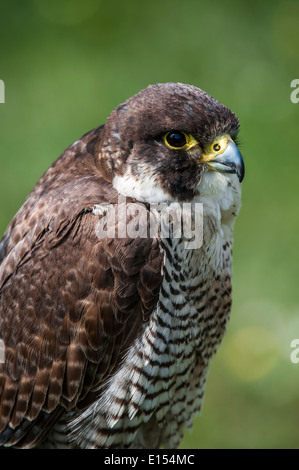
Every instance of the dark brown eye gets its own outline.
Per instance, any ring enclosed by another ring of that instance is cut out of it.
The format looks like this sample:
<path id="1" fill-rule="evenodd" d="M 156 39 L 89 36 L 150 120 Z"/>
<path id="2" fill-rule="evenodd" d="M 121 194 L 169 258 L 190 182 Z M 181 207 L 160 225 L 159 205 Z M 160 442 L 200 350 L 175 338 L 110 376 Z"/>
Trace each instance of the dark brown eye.
<path id="1" fill-rule="evenodd" d="M 213 145 L 213 150 L 217 152 L 220 151 L 221 147 L 218 143 L 217 143 Z"/>
<path id="2" fill-rule="evenodd" d="M 179 131 L 170 131 L 172 132 L 168 132 L 165 136 L 165 141 L 167 145 L 171 148 L 179 149 L 184 147 L 185 146 L 187 142 L 186 137 L 184 133 Z"/>

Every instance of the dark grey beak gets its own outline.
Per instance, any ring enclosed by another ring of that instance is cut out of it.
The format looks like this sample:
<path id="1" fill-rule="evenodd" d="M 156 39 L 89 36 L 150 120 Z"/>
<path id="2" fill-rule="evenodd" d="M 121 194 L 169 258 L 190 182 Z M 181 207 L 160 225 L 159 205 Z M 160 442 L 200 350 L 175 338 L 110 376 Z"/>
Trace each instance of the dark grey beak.
<path id="1" fill-rule="evenodd" d="M 231 140 L 229 140 L 227 146 L 224 151 L 220 154 L 213 160 L 209 161 L 209 165 L 213 167 L 217 171 L 229 173 L 236 173 L 241 183 L 244 178 L 245 172 L 245 168 L 243 159 L 241 154 L 238 148 L 235 143 Z"/>

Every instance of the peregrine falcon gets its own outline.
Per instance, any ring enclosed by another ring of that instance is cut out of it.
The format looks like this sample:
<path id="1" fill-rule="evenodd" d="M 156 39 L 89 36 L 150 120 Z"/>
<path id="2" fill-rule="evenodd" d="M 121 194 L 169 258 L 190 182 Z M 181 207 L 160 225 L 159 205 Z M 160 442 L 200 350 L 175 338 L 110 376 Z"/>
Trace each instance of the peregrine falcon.
<path id="1" fill-rule="evenodd" d="M 163 83 L 149 86 L 116 108 L 104 124 L 87 133 L 64 151 L 41 178 L 9 226 L 0 243 L 0 344 L 5 348 L 0 368 L 0 446 L 26 448 L 178 448 L 185 428 L 192 426 L 192 419 L 201 409 L 209 363 L 224 334 L 231 310 L 231 271 L 234 222 L 240 208 L 241 182 L 244 176 L 244 163 L 236 142 L 239 126 L 238 118 L 225 106 L 197 87 L 178 83 Z M 109 228 L 116 229 L 116 235 L 98 236 L 99 223 L 105 216 L 105 206 L 117 207 L 120 196 L 131 204 L 142 204 L 150 215 L 152 204 L 202 204 L 202 242 L 199 247 L 187 248 L 185 235 L 163 237 L 158 234 L 146 236 L 117 236 L 122 222 L 118 213 Z"/>

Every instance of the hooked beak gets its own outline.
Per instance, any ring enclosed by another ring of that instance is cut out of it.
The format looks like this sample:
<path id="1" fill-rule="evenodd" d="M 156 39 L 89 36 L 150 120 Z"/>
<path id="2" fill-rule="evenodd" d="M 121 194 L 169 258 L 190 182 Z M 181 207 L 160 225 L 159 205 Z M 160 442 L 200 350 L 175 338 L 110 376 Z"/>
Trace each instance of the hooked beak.
<path id="1" fill-rule="evenodd" d="M 220 172 L 229 173 L 235 173 L 238 177 L 241 183 L 243 179 L 245 174 L 245 168 L 243 159 L 241 154 L 237 146 L 229 136 L 222 136 L 214 141 L 211 147 L 211 152 L 204 155 L 202 161 L 206 162 L 210 170 L 215 170 Z"/>

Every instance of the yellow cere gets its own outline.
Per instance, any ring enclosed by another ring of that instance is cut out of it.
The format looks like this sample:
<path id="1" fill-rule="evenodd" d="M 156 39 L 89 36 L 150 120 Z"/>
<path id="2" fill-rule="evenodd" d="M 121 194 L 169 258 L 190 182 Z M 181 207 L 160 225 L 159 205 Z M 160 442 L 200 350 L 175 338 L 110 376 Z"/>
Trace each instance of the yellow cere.
<path id="1" fill-rule="evenodd" d="M 201 161 L 208 162 L 219 155 L 220 154 L 225 150 L 227 146 L 229 141 L 233 141 L 230 136 L 227 134 L 225 135 L 217 136 L 212 143 L 208 145 L 201 159 Z"/>

